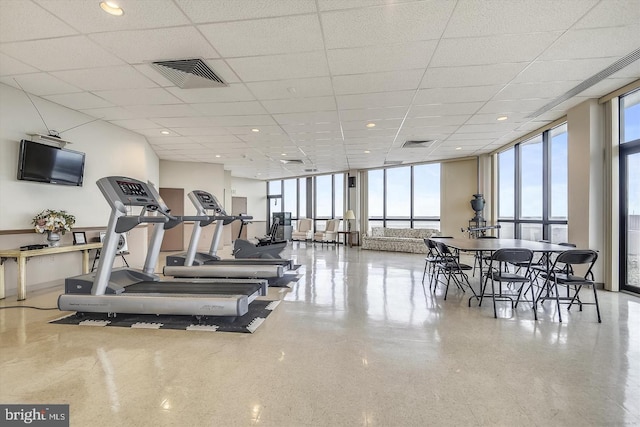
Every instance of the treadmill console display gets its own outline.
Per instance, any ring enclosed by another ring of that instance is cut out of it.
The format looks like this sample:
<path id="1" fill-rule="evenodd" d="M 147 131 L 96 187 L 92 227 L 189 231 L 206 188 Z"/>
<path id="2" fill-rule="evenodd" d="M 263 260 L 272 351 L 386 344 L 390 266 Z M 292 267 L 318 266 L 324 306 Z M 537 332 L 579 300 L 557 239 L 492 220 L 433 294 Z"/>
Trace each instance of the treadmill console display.
<path id="1" fill-rule="evenodd" d="M 124 195 L 131 196 L 136 196 L 149 197 L 148 193 L 145 190 L 142 184 L 134 182 L 124 181 L 117 181 L 117 183 Z"/>
<path id="2" fill-rule="evenodd" d="M 195 193 L 197 196 L 200 203 L 204 209 L 215 210 L 213 211 L 220 212 L 221 208 L 218 202 L 214 196 L 209 193 L 202 191 L 196 191 Z"/>

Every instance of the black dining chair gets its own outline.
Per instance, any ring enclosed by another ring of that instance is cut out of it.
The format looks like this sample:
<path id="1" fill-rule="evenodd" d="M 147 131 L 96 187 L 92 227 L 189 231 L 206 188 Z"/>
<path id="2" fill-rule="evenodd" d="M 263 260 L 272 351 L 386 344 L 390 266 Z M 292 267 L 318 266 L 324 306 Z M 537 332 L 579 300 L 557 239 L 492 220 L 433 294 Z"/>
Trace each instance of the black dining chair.
<path id="1" fill-rule="evenodd" d="M 476 297 L 476 294 L 469 282 L 466 271 L 472 270 L 472 266 L 466 264 L 460 263 L 458 254 L 451 251 L 447 245 L 441 242 L 435 242 L 438 255 L 442 260 L 436 263 L 432 274 L 433 280 L 430 284 L 430 291 L 432 288 L 432 282 L 434 292 L 439 282 L 445 285 L 445 289 L 444 300 L 446 300 L 450 283 L 452 279 L 457 287 L 464 292 L 464 286 L 468 287 Z M 446 276 L 446 281 L 439 281 L 440 274 Z"/>
<path id="2" fill-rule="evenodd" d="M 601 323 L 601 319 L 595 282 L 592 270 L 598 257 L 597 251 L 589 250 L 570 249 L 561 253 L 557 256 L 549 273 L 540 273 L 551 286 L 554 297 L 537 298 L 543 302 L 546 299 L 555 299 L 558 312 L 559 322 L 562 322 L 560 306 L 560 301 L 568 301 L 563 303 L 568 305 L 568 310 L 570 310 L 574 303 L 578 303 L 581 312 L 584 305 L 595 305 L 597 314 L 598 322 Z M 594 302 L 585 302 L 579 299 L 580 290 L 584 287 L 591 287 L 593 290 Z M 579 275 L 574 272 L 577 265 L 586 265 L 587 269 L 584 275 Z M 567 297 L 559 297 L 558 285 L 567 287 Z M 573 291 L 573 296 L 570 295 L 570 291 Z"/>
<path id="3" fill-rule="evenodd" d="M 505 248 L 493 252 L 490 258 L 489 266 L 481 292 L 479 306 L 481 306 L 484 296 L 490 295 L 493 303 L 494 317 L 497 318 L 497 310 L 496 301 L 510 301 L 512 309 L 517 308 L 519 302 L 531 302 L 534 313 L 534 317 L 537 321 L 537 315 L 535 303 L 536 298 L 529 272 L 530 265 L 533 258 L 533 253 L 531 250 L 522 248 Z M 520 271 L 517 273 L 511 273 L 504 267 L 508 264 L 516 264 L 520 266 Z M 505 293 L 502 287 L 503 283 L 513 287 L 513 292 Z M 531 300 L 522 300 L 524 290 L 524 297 L 528 291 L 531 291 Z M 486 289 L 490 281 L 491 285 L 491 294 L 486 294 Z M 495 285 L 496 281 L 498 284 L 497 290 Z M 521 269 L 525 269 L 524 273 Z"/>

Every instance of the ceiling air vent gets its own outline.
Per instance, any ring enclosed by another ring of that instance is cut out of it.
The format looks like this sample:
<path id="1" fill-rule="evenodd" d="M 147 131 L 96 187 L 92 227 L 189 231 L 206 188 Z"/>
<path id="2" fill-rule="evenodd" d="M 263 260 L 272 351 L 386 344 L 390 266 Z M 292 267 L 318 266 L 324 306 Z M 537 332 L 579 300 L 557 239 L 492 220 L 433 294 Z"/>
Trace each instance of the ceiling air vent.
<path id="1" fill-rule="evenodd" d="M 220 77 L 201 59 L 187 59 L 181 60 L 158 61 L 151 64 L 156 70 L 166 78 L 177 86 L 184 89 L 199 88 L 224 87 L 229 85 Z"/>
<path id="2" fill-rule="evenodd" d="M 406 140 L 402 146 L 402 148 L 426 148 L 430 146 L 436 140 Z"/>
<path id="3" fill-rule="evenodd" d="M 303 160 L 297 159 L 281 159 L 280 162 L 284 164 L 304 164 Z"/>
<path id="4" fill-rule="evenodd" d="M 403 161 L 389 160 L 385 160 L 384 163 L 384 165 L 399 165 L 403 163 Z"/>
<path id="5" fill-rule="evenodd" d="M 308 168 L 303 170 L 305 171 L 303 172 L 316 172 L 319 170 L 316 168 Z"/>
<path id="6" fill-rule="evenodd" d="M 535 118 L 550 110 L 560 104 L 572 98 L 587 89 L 612 75 L 634 62 L 640 59 L 640 48 L 639 48 L 622 58 L 616 61 L 611 65 L 595 74 L 571 89 L 526 117 L 527 118 Z"/>

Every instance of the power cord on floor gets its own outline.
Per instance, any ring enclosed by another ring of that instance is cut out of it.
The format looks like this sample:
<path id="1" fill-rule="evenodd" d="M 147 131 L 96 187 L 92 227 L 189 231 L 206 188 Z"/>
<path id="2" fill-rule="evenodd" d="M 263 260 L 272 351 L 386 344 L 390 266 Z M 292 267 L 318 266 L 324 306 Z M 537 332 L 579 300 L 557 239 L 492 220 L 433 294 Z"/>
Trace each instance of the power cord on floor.
<path id="1" fill-rule="evenodd" d="M 4 306 L 0 307 L 0 309 L 19 308 L 27 308 L 41 310 L 58 310 L 58 308 L 56 307 L 51 308 L 41 307 L 31 306 L 21 305 L 18 305 L 14 306 Z"/>

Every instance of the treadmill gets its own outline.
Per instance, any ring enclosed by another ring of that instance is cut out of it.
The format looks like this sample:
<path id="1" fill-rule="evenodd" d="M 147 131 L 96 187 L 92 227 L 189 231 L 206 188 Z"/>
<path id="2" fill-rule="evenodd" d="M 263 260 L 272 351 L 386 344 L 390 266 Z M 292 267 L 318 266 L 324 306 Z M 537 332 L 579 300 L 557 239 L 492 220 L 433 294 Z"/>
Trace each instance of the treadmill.
<path id="1" fill-rule="evenodd" d="M 241 316 L 247 313 L 249 303 L 259 296 L 266 295 L 267 282 L 263 280 L 220 279 L 212 280 L 161 280 L 154 272 L 165 228 L 170 228 L 191 217 L 172 217 L 168 208 L 153 186 L 134 179 L 120 176 L 100 178 L 96 183 L 112 209 L 97 271 L 65 279 L 65 293 L 58 297 L 58 308 L 63 311 L 93 312 L 114 314 L 121 313 L 219 316 Z M 154 223 L 154 230 L 143 271 L 129 268 L 112 269 L 120 235 L 138 225 L 147 223 Z M 139 215 L 128 214 L 135 206 L 141 208 Z"/>
<path id="2" fill-rule="evenodd" d="M 298 268 L 291 259 L 244 258 L 240 259 L 221 259 L 217 254 L 217 249 L 222 236 L 223 226 L 239 219 L 244 220 L 253 218 L 245 215 L 235 216 L 227 215 L 216 197 L 204 190 L 194 190 L 187 195 L 195 206 L 198 217 L 207 218 L 211 220 L 197 220 L 194 225 L 189 246 L 187 252 L 167 256 L 166 263 L 163 273 L 168 276 L 181 277 L 241 277 L 264 278 L 272 280 L 282 278 L 287 270 L 294 270 Z M 209 225 L 213 220 L 217 222 L 209 252 L 197 252 L 197 247 L 200 237 L 202 227 Z M 213 211 L 215 215 L 207 217 L 207 211 Z"/>

